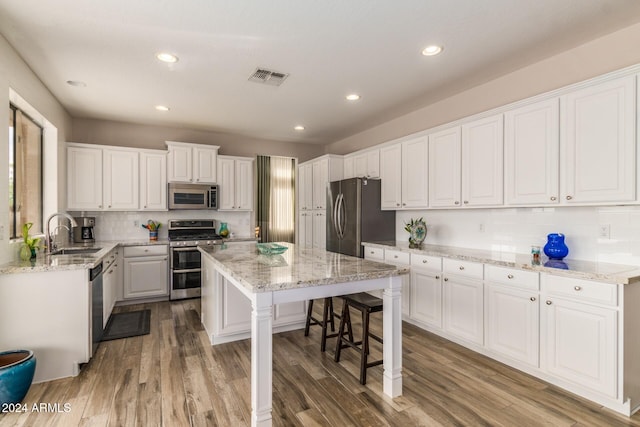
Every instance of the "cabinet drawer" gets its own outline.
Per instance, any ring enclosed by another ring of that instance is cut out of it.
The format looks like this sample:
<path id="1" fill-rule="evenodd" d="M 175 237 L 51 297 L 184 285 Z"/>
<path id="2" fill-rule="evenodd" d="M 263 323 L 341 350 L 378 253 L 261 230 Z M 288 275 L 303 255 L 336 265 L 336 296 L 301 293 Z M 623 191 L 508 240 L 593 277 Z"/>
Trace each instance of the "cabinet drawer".
<path id="1" fill-rule="evenodd" d="M 564 297 L 568 297 L 575 300 L 587 301 L 609 305 L 617 305 L 617 285 L 563 277 L 550 275 L 542 274 L 542 290 L 549 295 L 554 295 Z"/>
<path id="2" fill-rule="evenodd" d="M 453 259 L 445 258 L 443 261 L 443 270 L 445 273 L 467 277 L 471 278 L 482 279 L 483 277 L 483 264 L 473 262 L 457 260 Z"/>
<path id="3" fill-rule="evenodd" d="M 388 262 L 401 264 L 408 265 L 410 264 L 410 254 L 404 252 L 392 250 L 385 250 L 384 260 Z"/>
<path id="4" fill-rule="evenodd" d="M 411 266 L 414 267 L 420 268 L 437 271 L 442 271 L 442 258 L 426 255 L 420 255 L 413 253 L 415 254 L 411 254 Z"/>
<path id="5" fill-rule="evenodd" d="M 532 290 L 539 290 L 539 278 L 537 272 L 523 271 L 523 270 L 492 266 L 486 266 L 486 279 L 492 282 L 515 286 L 521 288 Z"/>
<path id="6" fill-rule="evenodd" d="M 384 260 L 384 249 L 380 248 L 368 247 L 365 246 L 364 251 L 364 255 L 365 259 L 380 260 L 380 261 Z"/>
<path id="7" fill-rule="evenodd" d="M 124 247 L 124 257 L 154 256 L 155 255 L 167 255 L 167 245 L 144 245 L 142 246 L 132 246 Z"/>

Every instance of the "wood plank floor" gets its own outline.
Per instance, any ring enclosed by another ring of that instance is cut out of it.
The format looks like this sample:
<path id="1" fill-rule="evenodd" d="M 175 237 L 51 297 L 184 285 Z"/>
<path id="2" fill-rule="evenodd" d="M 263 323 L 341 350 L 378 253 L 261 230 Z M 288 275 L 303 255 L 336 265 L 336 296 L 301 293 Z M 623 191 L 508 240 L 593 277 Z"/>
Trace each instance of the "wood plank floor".
<path id="1" fill-rule="evenodd" d="M 274 335 L 273 416 L 275 426 L 533 426 L 537 425 L 572 426 L 640 426 L 640 414 L 630 418 L 623 417 L 548 384 L 405 323 L 403 339 L 404 395 L 391 400 L 381 393 L 382 367 L 369 368 L 367 386 L 360 385 L 357 378 L 359 360 L 353 350 L 345 350 L 340 365 L 333 361 L 334 340 L 330 340 L 326 354 L 319 352 L 319 327 L 314 327 L 309 337 L 304 337 L 301 330 Z M 76 377 L 33 385 L 24 401 L 31 407 L 33 403 L 69 403 L 71 412 L 30 412 L 0 415 L 0 426 L 250 426 L 250 344 L 248 340 L 211 347 L 199 320 L 199 299 L 121 307 L 117 311 L 152 309 L 150 335 L 101 343 L 95 356 Z M 372 357 L 380 357 L 381 347 L 373 341 Z M 374 320 L 371 326 L 380 333 L 381 321 Z"/>

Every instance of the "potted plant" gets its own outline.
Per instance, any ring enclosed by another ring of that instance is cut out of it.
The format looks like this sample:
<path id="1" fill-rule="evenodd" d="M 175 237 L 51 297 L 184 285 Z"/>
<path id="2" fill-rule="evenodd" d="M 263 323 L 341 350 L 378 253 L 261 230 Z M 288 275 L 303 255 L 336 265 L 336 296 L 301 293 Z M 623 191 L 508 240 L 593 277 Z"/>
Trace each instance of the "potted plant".
<path id="1" fill-rule="evenodd" d="M 405 230 L 410 233 L 409 242 L 409 248 L 420 248 L 422 244 L 426 237 L 427 231 L 426 223 L 424 221 L 422 217 L 414 220 L 412 217 L 409 223 L 405 223 Z"/>
<path id="2" fill-rule="evenodd" d="M 36 250 L 39 246 L 40 238 L 36 237 L 31 237 L 29 234 L 29 230 L 32 228 L 33 224 L 31 221 L 22 225 L 22 231 L 23 243 L 20 250 L 20 258 L 23 260 L 35 259 L 36 255 Z"/>

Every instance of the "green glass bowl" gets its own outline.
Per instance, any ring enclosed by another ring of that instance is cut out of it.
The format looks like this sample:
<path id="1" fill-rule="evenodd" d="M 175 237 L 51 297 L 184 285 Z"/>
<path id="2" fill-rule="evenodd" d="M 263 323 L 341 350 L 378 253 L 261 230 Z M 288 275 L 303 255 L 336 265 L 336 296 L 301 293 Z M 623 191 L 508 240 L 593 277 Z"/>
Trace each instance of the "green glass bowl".
<path id="1" fill-rule="evenodd" d="M 276 255 L 284 253 L 288 248 L 288 247 L 276 244 L 277 243 L 257 243 L 257 247 L 260 254 L 265 255 Z"/>

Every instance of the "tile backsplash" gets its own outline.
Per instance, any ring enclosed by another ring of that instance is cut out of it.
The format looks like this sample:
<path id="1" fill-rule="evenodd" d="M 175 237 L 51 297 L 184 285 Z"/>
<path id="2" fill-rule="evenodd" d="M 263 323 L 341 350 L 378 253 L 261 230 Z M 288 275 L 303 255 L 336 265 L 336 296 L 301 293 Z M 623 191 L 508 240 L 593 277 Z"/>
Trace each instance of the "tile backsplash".
<path id="1" fill-rule="evenodd" d="M 566 234 L 566 243 L 570 251 L 567 258 L 621 264 L 640 265 L 640 206 L 614 207 L 573 207 L 533 208 L 402 211 L 397 211 L 396 240 L 408 240 L 408 234 L 404 229 L 404 223 L 413 218 L 424 217 L 428 231 L 425 243 L 498 251 L 529 253 L 532 245 L 545 246 L 547 234 L 556 232 Z"/>
<path id="2" fill-rule="evenodd" d="M 162 223 L 159 233 L 159 239 L 166 239 L 168 235 L 167 224 L 170 219 L 213 219 L 217 221 L 217 229 L 220 222 L 226 222 L 230 231 L 237 237 L 248 237 L 252 235 L 254 226 L 251 221 L 252 212 L 229 212 L 194 210 L 178 210 L 180 211 L 148 212 L 86 212 L 82 215 L 75 211 L 74 216 L 96 216 L 95 237 L 99 240 L 135 240 L 148 238 L 148 232 L 139 225 L 135 227 L 134 223 L 145 224 L 149 219 Z"/>

